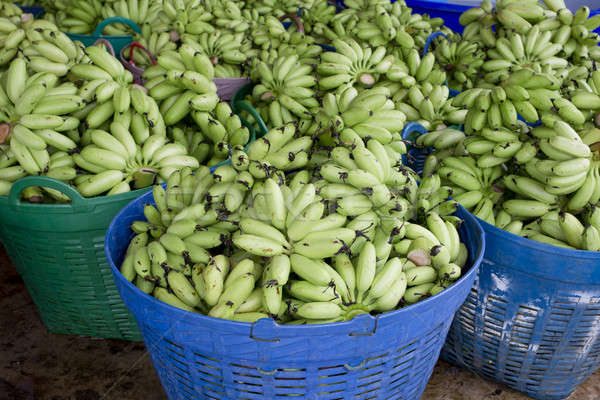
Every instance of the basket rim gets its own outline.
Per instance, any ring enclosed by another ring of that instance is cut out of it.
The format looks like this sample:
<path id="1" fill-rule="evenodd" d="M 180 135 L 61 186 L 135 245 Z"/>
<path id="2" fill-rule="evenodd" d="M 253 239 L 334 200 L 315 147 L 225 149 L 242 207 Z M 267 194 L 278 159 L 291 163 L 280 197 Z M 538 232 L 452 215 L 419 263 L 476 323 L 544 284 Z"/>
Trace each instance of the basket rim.
<path id="1" fill-rule="evenodd" d="M 83 201 L 91 207 L 113 203 L 123 201 L 131 198 L 134 199 L 144 195 L 144 194 L 153 187 L 149 186 L 144 188 L 133 190 L 132 191 L 108 196 L 98 196 L 87 198 L 83 197 Z M 39 204 L 20 202 L 18 207 L 18 211 L 29 212 L 33 211 L 37 212 L 41 211 L 48 212 L 59 211 L 63 212 L 66 210 L 71 209 L 71 203 L 61 204 Z M 8 202 L 8 196 L 0 196 L 0 207 L 9 207 Z"/>
<path id="2" fill-rule="evenodd" d="M 525 247 L 535 251 L 558 256 L 571 258 L 590 259 L 594 259 L 600 262 L 600 252 L 584 250 L 562 248 L 519 236 L 496 227 L 473 215 L 477 220 L 484 231 L 486 236 L 494 236 L 499 240 L 511 243 L 516 246 L 521 247 Z M 495 241 L 490 238 L 490 242 Z"/>
<path id="3" fill-rule="evenodd" d="M 199 322 L 218 324 L 224 327 L 248 328 L 259 324 L 263 326 L 267 325 L 281 329 L 285 329 L 286 333 L 301 332 L 305 333 L 325 328 L 341 329 L 345 328 L 354 329 L 361 325 L 365 325 L 366 321 L 376 326 L 378 320 L 387 320 L 391 318 L 396 318 L 416 312 L 420 309 L 426 309 L 442 299 L 455 295 L 466 282 L 474 280 L 484 257 L 486 242 L 484 231 L 477 219 L 461 206 L 459 210 L 464 220 L 469 220 L 475 229 L 474 234 L 479 237 L 481 241 L 479 246 L 476 250 L 476 255 L 467 273 L 463 275 L 449 287 L 441 292 L 424 300 L 403 308 L 373 316 L 369 314 L 362 314 L 348 321 L 324 324 L 302 325 L 281 325 L 271 318 L 264 318 L 253 323 L 235 321 L 220 319 L 197 313 L 188 312 L 160 301 L 152 296 L 141 291 L 131 282 L 124 277 L 116 266 L 110 250 L 108 237 L 115 229 L 117 223 L 129 209 L 138 203 L 153 203 L 152 193 L 151 191 L 133 200 L 118 213 L 111 222 L 107 230 L 104 246 L 106 256 L 113 273 L 114 278 L 129 289 L 133 289 L 135 293 L 153 306 L 180 318 L 192 318 Z M 283 333 L 279 330 L 278 334 Z"/>

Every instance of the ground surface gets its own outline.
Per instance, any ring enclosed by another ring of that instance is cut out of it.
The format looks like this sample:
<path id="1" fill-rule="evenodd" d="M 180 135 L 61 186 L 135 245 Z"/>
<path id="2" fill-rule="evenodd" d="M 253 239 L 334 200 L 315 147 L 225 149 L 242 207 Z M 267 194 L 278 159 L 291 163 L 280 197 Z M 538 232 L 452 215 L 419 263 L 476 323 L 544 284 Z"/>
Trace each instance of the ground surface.
<path id="1" fill-rule="evenodd" d="M 47 331 L 39 319 L 36 309 L 19 276 L 0 247 L 0 400 L 162 400 L 166 399 L 143 344 L 112 340 L 101 340 L 52 334 Z M 483 380 L 472 374 L 440 361 L 421 400 L 527 400 L 526 396 L 496 384 Z M 582 384 L 568 400 L 600 400 L 600 371 Z"/>

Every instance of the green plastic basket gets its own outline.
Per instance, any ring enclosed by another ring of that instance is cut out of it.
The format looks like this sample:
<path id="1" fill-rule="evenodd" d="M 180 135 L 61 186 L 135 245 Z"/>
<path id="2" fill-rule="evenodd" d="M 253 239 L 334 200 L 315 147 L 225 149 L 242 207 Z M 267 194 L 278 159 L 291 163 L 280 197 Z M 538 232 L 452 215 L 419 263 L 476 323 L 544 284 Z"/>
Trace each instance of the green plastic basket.
<path id="1" fill-rule="evenodd" d="M 115 286 L 104 252 L 104 237 L 109 224 L 116 214 L 131 201 L 151 189 L 150 187 L 117 195 L 85 199 L 73 188 L 59 181 L 46 177 L 30 176 L 14 182 L 8 197 L 0 197 L 0 238 L 11 260 L 23 279 L 46 327 L 53 333 L 83 335 L 100 338 L 115 338 L 140 341 L 141 339 L 135 320 L 123 304 Z M 21 202 L 19 198 L 22 191 L 29 186 L 41 186 L 59 190 L 71 199 L 71 204 L 33 204 Z"/>
<path id="2" fill-rule="evenodd" d="M 74 41 L 81 41 L 86 47 L 91 46 L 99 39 L 105 39 L 109 41 L 118 57 L 118 55 L 124 47 L 133 42 L 133 37 L 130 35 L 102 35 L 102 30 L 108 25 L 114 23 L 122 23 L 128 25 L 137 33 L 141 33 L 141 28 L 134 22 L 126 18 L 120 17 L 112 17 L 104 20 L 99 23 L 92 34 L 92 35 L 65 33 Z"/>

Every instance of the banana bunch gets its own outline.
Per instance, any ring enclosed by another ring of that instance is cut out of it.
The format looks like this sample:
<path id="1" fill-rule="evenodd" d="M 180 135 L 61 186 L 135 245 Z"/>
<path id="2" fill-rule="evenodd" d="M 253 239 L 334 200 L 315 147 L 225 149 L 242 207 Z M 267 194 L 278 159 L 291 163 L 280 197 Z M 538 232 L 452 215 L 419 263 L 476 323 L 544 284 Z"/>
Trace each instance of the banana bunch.
<path id="1" fill-rule="evenodd" d="M 239 116 L 232 111 L 228 103 L 224 102 L 219 102 L 213 111 L 192 111 L 192 117 L 200 131 L 195 133 L 202 138 L 204 143 L 208 143 L 210 147 L 207 156 L 207 165 L 211 166 L 224 161 L 229 158 L 232 153 L 232 148 L 245 146 L 250 140 L 250 133 L 247 127 L 243 126 Z M 192 146 L 190 153 L 195 149 Z M 196 137 L 194 141 L 199 140 Z"/>
<path id="2" fill-rule="evenodd" d="M 520 235 L 524 237 L 544 243 L 564 248 L 585 250 L 592 251 L 600 251 L 600 234 L 598 228 L 596 207 L 592 206 L 585 214 L 581 220 L 581 217 L 568 212 L 558 211 L 553 211 L 548 213 L 537 219 L 533 222 L 521 228 Z M 587 225 L 585 227 L 582 221 L 586 221 Z M 518 230 L 519 226 L 517 223 L 516 227 Z"/>
<path id="3" fill-rule="evenodd" d="M 77 34 L 91 34 L 97 25 L 102 19 L 102 10 L 106 3 L 101 0 L 94 0 L 90 1 L 84 0 L 68 0 L 66 6 L 59 16 L 57 15 L 57 24 L 62 31 Z M 103 32 L 110 35 L 115 34 L 110 25 Z"/>
<path id="4" fill-rule="evenodd" d="M 160 300 L 190 311 L 200 306 L 205 313 L 216 304 L 224 288 L 225 278 L 229 273 L 229 258 L 222 255 L 211 256 L 209 250 L 226 245 L 230 246 L 231 240 L 230 229 L 238 229 L 231 222 L 235 216 L 220 207 L 230 203 L 228 188 L 246 187 L 246 193 L 254 182 L 237 175 L 230 165 L 216 169 L 214 176 L 207 167 L 202 167 L 193 174 L 191 169 L 186 168 L 173 172 L 167 182 L 166 189 L 159 185 L 153 187 L 154 205 L 148 204 L 143 208 L 146 221 L 137 221 L 132 224 L 132 229 L 139 234 L 131 242 L 121 268 L 122 272 L 127 279 L 134 281 L 139 288 L 147 293 L 153 293 Z"/>
<path id="5" fill-rule="evenodd" d="M 536 72 L 550 72 L 555 69 L 564 69 L 569 65 L 566 58 L 557 57 L 564 45 L 553 42 L 552 31 L 541 31 L 538 25 L 534 25 L 526 34 L 511 32 L 506 33 L 506 37 L 499 37 L 490 29 L 481 32 L 482 37 L 486 37 L 485 43 L 489 48 L 487 52 L 487 60 L 480 66 L 485 73 L 484 80 L 490 83 L 497 83 L 505 78 L 507 69 L 518 69 L 523 67 L 530 68 Z"/>
<path id="6" fill-rule="evenodd" d="M 496 226 L 517 235 L 543 243 L 563 248 L 593 251 L 600 251 L 600 237 L 598 233 L 598 205 L 589 204 L 583 211 L 576 213 L 551 209 L 544 211 L 548 207 L 543 207 L 534 201 L 517 199 L 512 199 L 504 202 L 496 217 Z M 516 218 L 514 214 L 521 214 Z"/>
<path id="7" fill-rule="evenodd" d="M 496 4 L 497 9 L 493 10 L 494 4 L 489 0 L 485 0 L 481 2 L 480 7 L 471 8 L 462 13 L 459 19 L 460 24 L 464 26 L 463 37 L 468 40 L 473 40 L 478 38 L 482 31 L 487 29 L 494 25 L 499 29 L 501 27 L 523 34 L 527 33 L 532 25 L 530 21 L 534 23 L 544 19 L 546 10 L 539 4 L 537 0 L 526 0 L 520 3 L 507 1 L 505 2 L 501 1 Z"/>
<path id="8" fill-rule="evenodd" d="M 538 145 L 546 159 L 535 157 L 525 163 L 525 169 L 530 177 L 542 184 L 544 190 L 540 194 L 545 196 L 545 200 L 556 199 L 556 196 L 573 194 L 567 206 L 571 210 L 580 210 L 591 200 L 595 190 L 595 169 L 591 169 L 593 163 L 592 158 L 593 154 L 590 148 L 570 125 L 562 121 L 556 121 L 553 130 L 543 127 L 532 128 L 531 134 L 539 138 Z M 509 187 L 513 192 L 521 194 L 519 190 Z"/>
<path id="9" fill-rule="evenodd" d="M 25 31 L 21 27 L 20 17 L 9 18 L 2 16 L 5 14 L 1 14 L 0 21 L 0 66 L 4 67 L 6 65 L 16 56 L 20 44 L 25 38 Z M 16 20 L 14 23 L 11 19 Z"/>
<path id="10" fill-rule="evenodd" d="M 157 5 L 161 8 L 154 23 L 151 27 L 152 31 L 159 32 L 168 32 L 172 31 L 179 35 L 186 33 L 195 35 L 207 32 L 211 33 L 215 31 L 213 23 L 214 15 L 204 7 L 201 0 L 163 0 Z"/>
<path id="11" fill-rule="evenodd" d="M 431 148 L 435 149 L 436 160 L 440 160 L 446 156 L 457 155 L 456 150 L 460 148 L 466 137 L 464 133 L 458 129 L 448 128 L 433 130 L 419 136 L 413 141 L 410 143 L 413 147 L 426 149 Z"/>
<path id="12" fill-rule="evenodd" d="M 587 122 L 593 120 L 594 126 L 600 126 L 600 71 L 590 71 L 588 80 L 582 79 L 572 79 L 568 85 L 563 85 L 562 93 L 573 105 L 583 113 Z M 588 74 L 587 68 L 579 67 L 585 69 L 585 74 Z"/>
<path id="13" fill-rule="evenodd" d="M 448 79 L 448 86 L 453 89 L 460 91 L 467 89 L 473 88 L 476 83 L 478 72 L 484 62 L 485 55 L 479 43 L 463 39 L 449 41 L 444 38 L 440 38 L 435 41 L 435 48 L 434 53 L 437 61 L 443 70 L 447 71 Z"/>
<path id="14" fill-rule="evenodd" d="M 328 25 L 333 17 L 336 15 L 336 7 L 328 2 L 327 0 L 315 0 L 313 4 L 310 8 L 305 7 L 301 8 L 301 13 L 300 17 L 304 24 L 304 28 L 307 33 L 319 38 L 324 38 L 326 30 L 329 30 Z"/>
<path id="15" fill-rule="evenodd" d="M 253 13 L 248 10 L 244 10 L 243 3 L 239 4 L 240 3 L 230 0 L 209 0 L 204 2 L 205 7 L 215 16 L 213 22 L 218 28 L 231 30 L 235 32 L 244 32 L 248 30 L 258 18 L 258 12 Z M 245 14 L 244 11 L 248 11 Z"/>
<path id="16" fill-rule="evenodd" d="M 2 1 L 0 4 L 0 14 L 2 17 L 10 19 L 13 23 L 19 21 L 24 14 L 20 7 L 16 4 L 12 2 Z"/>
<path id="17" fill-rule="evenodd" d="M 187 153 L 197 159 L 200 165 L 206 165 L 212 151 L 213 147 L 211 144 L 206 141 L 202 132 L 197 131 L 196 127 L 191 126 L 187 126 L 184 124 L 177 124 L 177 125 L 169 127 L 167 131 L 167 135 L 170 140 L 176 143 L 183 145 L 186 149 Z"/>
<path id="18" fill-rule="evenodd" d="M 381 46 L 376 48 L 364 47 L 352 38 L 335 39 L 332 44 L 336 48 L 336 52 L 326 52 L 321 55 L 321 63 L 318 64 L 317 69 L 319 76 L 319 88 L 326 91 L 342 90 L 348 86 L 367 87 L 371 87 L 390 70 L 394 62 L 394 56 L 387 54 L 385 47 Z"/>
<path id="19" fill-rule="evenodd" d="M 392 91 L 394 101 L 403 100 L 407 95 L 409 89 L 418 84 L 428 83 L 432 85 L 444 85 L 446 81 L 446 73 L 439 69 L 439 65 L 436 65 L 435 55 L 431 52 L 422 57 L 416 49 L 411 49 L 405 52 L 405 53 L 397 49 L 391 51 L 395 58 L 391 67 L 386 74 L 387 82 L 383 82 L 383 85 L 388 86 Z"/>
<path id="20" fill-rule="evenodd" d="M 452 105 L 453 101 L 449 97 L 449 90 L 447 86 L 435 85 L 425 82 L 420 86 L 414 85 L 406 92 L 406 96 L 403 100 L 397 98 L 401 91 L 397 91 L 394 100 L 397 100 L 396 104 L 396 108 L 404 113 L 408 121 L 417 121 L 428 130 L 434 130 L 443 129 L 448 125 L 462 125 L 465 121 L 467 113 L 467 109 L 460 109 Z M 433 147 L 439 148 L 443 144 L 442 143 Z M 456 136 L 456 132 L 452 133 Z"/>
<path id="21" fill-rule="evenodd" d="M 401 2 L 395 2 L 391 4 L 372 4 L 370 7 L 371 12 L 361 16 L 361 20 L 356 25 L 353 30 L 353 34 L 360 39 L 367 42 L 372 46 L 387 46 L 391 48 L 398 46 L 405 49 L 410 49 L 414 47 L 423 48 L 427 38 L 434 31 L 442 26 L 443 20 L 439 18 L 429 19 L 427 15 L 413 14 L 412 9 L 407 7 L 405 3 Z"/>
<path id="22" fill-rule="evenodd" d="M 246 9 L 255 10 L 261 15 L 265 15 L 270 14 L 278 18 L 286 14 L 295 14 L 301 7 L 310 8 L 313 4 L 313 0 L 246 0 Z"/>
<path id="23" fill-rule="evenodd" d="M 254 67 L 251 76 L 257 76 L 261 83 L 254 86 L 252 94 L 253 102 L 267 124 L 274 127 L 281 126 L 287 122 L 312 119 L 311 111 L 319 107 L 319 102 L 314 96 L 317 79 L 313 75 L 313 65 L 300 63 L 297 55 L 278 57 L 271 65 L 259 60 Z"/>
<path id="24" fill-rule="evenodd" d="M 48 23 L 42 20 L 35 20 L 31 27 L 26 30 L 26 42 L 22 42 L 19 48 L 21 50 L 19 55 L 26 59 L 28 67 L 35 72 L 46 73 L 50 73 L 60 77 L 67 75 L 73 65 L 89 63 L 90 59 L 85 52 L 85 48 L 80 41 L 74 42 L 64 33 L 60 31 L 54 24 Z"/>
<path id="25" fill-rule="evenodd" d="M 452 183 L 445 185 L 439 174 L 432 174 L 430 175 L 425 175 L 421 178 L 416 197 L 416 202 L 414 196 L 409 196 L 413 198 L 411 219 L 418 221 L 426 221 L 428 215 L 432 213 L 436 213 L 447 219 L 453 219 L 449 216 L 454 213 L 458 208 L 458 202 L 450 198 L 456 191 L 451 187 Z M 457 189 L 456 193 L 461 193 Z"/>
<path id="26" fill-rule="evenodd" d="M 492 50 L 490 56 L 497 60 L 503 60 L 505 64 L 509 61 L 518 65 L 527 65 L 528 59 L 535 68 L 538 64 L 549 65 L 553 68 L 561 68 L 566 61 L 591 66 L 591 60 L 598 60 L 600 53 L 598 46 L 599 36 L 593 32 L 600 24 L 600 18 L 589 18 L 590 12 L 589 7 L 583 6 L 574 14 L 570 11 L 562 0 L 549 0 L 541 4 L 534 0 L 529 0 L 519 3 L 510 1 L 496 3 L 496 9 L 492 11 L 492 3 L 486 0 L 478 7 L 467 10 L 460 16 L 460 23 L 466 27 L 462 37 L 472 41 L 476 40 L 483 43 Z M 501 62 L 491 63 L 489 67 L 500 66 Z M 494 50 L 500 38 L 502 43 Z M 495 51 L 501 52 L 499 57 Z M 495 30 L 490 29 L 494 24 Z"/>
<path id="27" fill-rule="evenodd" d="M 76 64 L 70 68 L 67 77 L 73 81 L 81 84 L 79 95 L 87 102 L 87 106 L 74 115 L 84 121 L 88 129 L 108 129 L 112 121 L 116 120 L 123 123 L 128 130 L 131 124 L 131 131 L 139 145 L 151 134 L 166 135 L 166 130 L 164 121 L 156 102 L 145 93 L 145 89 L 137 85 L 132 85 L 133 76 L 117 59 L 96 45 L 85 48 L 85 53 L 92 63 Z"/>
<path id="28" fill-rule="evenodd" d="M 15 57 L 20 50 L 27 50 L 31 45 L 31 41 L 38 40 L 44 40 L 44 38 L 38 30 L 49 29 L 56 31 L 57 29 L 55 25 L 45 20 L 34 20 L 31 14 L 21 14 L 10 17 L 4 16 L 4 14 L 0 14 L 0 66 L 5 66 Z"/>
<path id="29" fill-rule="evenodd" d="M 249 57 L 243 51 L 243 45 L 244 37 L 243 33 L 231 33 L 224 31 L 217 30 L 212 33 L 204 33 L 197 35 L 184 34 L 182 37 L 182 43 L 189 45 L 191 48 L 208 56 L 214 67 L 214 77 L 219 78 L 228 78 L 241 77 L 241 70 L 240 65 L 244 63 Z"/>
<path id="30" fill-rule="evenodd" d="M 140 26 L 143 24 L 146 26 L 151 27 L 158 16 L 162 9 L 161 2 L 148 0 L 116 0 L 105 3 L 101 11 L 102 19 L 117 17 L 123 17 L 131 20 Z M 118 23 L 108 25 L 105 29 L 105 33 L 112 35 L 120 35 L 131 34 L 132 30 L 128 25 Z"/>
<path id="31" fill-rule="evenodd" d="M 250 36 L 254 48 L 264 50 L 277 49 L 282 43 L 289 42 L 293 34 L 301 39 L 304 35 L 299 32 L 294 32 L 286 30 L 283 24 L 279 19 L 272 15 L 260 16 L 259 19 L 250 31 Z"/>
<path id="32" fill-rule="evenodd" d="M 327 146 L 333 145 L 336 141 L 351 144 L 359 145 L 368 138 L 372 138 L 387 146 L 400 155 L 406 153 L 406 147 L 400 135 L 406 121 L 406 115 L 395 107 L 394 102 L 389 99 L 390 91 L 384 87 L 378 87 L 364 90 L 360 92 L 351 85 L 338 94 L 326 93 L 323 97 L 321 109 L 317 112 L 308 132 L 315 137 L 318 137 L 320 142 Z"/>
<path id="33" fill-rule="evenodd" d="M 79 119 L 68 115 L 83 108 L 85 105 L 82 99 L 76 95 L 77 88 L 71 84 L 58 84 L 58 77 L 48 73 L 27 74 L 26 60 L 18 58 L 11 62 L 9 68 L 2 76 L 2 84 L 0 88 L 0 135 L 4 150 L 0 165 L 0 178 L 5 188 L 12 182 L 26 175 L 36 175 L 45 173 L 64 181 L 69 181 L 75 178 L 76 172 L 71 164 L 50 163 L 50 153 L 56 151 L 71 152 L 77 148 Z"/>
<path id="34" fill-rule="evenodd" d="M 175 125 L 186 117 L 191 111 L 206 112 L 214 110 L 219 100 L 213 80 L 215 74 L 213 64 L 207 55 L 196 51 L 192 46 L 183 44 L 177 51 L 165 51 L 157 59 L 158 64 L 145 70 L 143 77 L 146 81 L 145 87 L 149 90 L 150 96 L 160 103 L 160 110 L 167 126 Z"/>
<path id="35" fill-rule="evenodd" d="M 251 66 L 255 65 L 259 60 L 270 64 L 274 63 L 277 58 L 282 57 L 297 55 L 299 63 L 317 65 L 320 61 L 319 57 L 323 51 L 322 47 L 316 44 L 314 38 L 299 32 L 294 32 L 289 35 L 289 40 L 280 44 L 277 48 L 273 48 L 258 50 L 252 49 L 250 54 L 257 53 L 257 58 L 251 58 Z"/>
<path id="36" fill-rule="evenodd" d="M 491 89 L 481 88 L 470 89 L 460 94 L 453 99 L 453 105 L 457 107 L 465 107 L 469 109 L 465 121 L 465 131 L 470 134 L 476 132 L 484 135 L 482 130 L 487 127 L 496 130 L 503 127 L 512 130 L 520 128 L 519 118 L 531 124 L 540 121 L 549 128 L 553 128 L 555 120 L 563 120 L 577 127 L 582 127 L 586 120 L 586 115 L 560 93 L 561 80 L 551 74 L 536 73 L 529 69 L 521 69 L 509 74 L 500 86 L 495 86 Z"/>
<path id="37" fill-rule="evenodd" d="M 502 191 L 499 184 L 504 172 L 501 166 L 497 166 L 481 168 L 477 164 L 477 160 L 471 156 L 444 156 L 442 152 L 436 151 L 428 156 L 426 164 L 436 164 L 423 173 L 425 177 L 430 176 L 434 178 L 437 174 L 443 184 L 452 188 L 452 198 L 479 218 L 493 224 L 494 218 L 493 210 L 496 203 L 502 196 Z"/>
<path id="38" fill-rule="evenodd" d="M 269 131 L 262 137 L 256 140 L 248 146 L 247 151 L 234 150 L 231 155 L 233 166 L 239 171 L 247 171 L 256 179 L 263 179 L 270 176 L 276 171 L 290 171 L 305 167 L 308 163 L 312 152 L 313 144 L 311 137 L 302 135 L 295 123 L 289 123 L 277 129 L 273 129 Z"/>
<path id="39" fill-rule="evenodd" d="M 593 31 L 600 27 L 600 17 L 596 16 L 590 17 L 590 9 L 586 6 L 582 6 L 573 14 L 569 9 L 564 6 L 564 2 L 560 1 L 547 5 L 556 12 L 557 16 L 553 28 L 555 29 L 553 41 L 560 44 L 562 48 L 561 54 L 570 59 L 577 64 L 588 64 L 591 68 L 591 60 L 600 61 L 600 50 L 597 45 L 600 43 L 600 36 Z"/>

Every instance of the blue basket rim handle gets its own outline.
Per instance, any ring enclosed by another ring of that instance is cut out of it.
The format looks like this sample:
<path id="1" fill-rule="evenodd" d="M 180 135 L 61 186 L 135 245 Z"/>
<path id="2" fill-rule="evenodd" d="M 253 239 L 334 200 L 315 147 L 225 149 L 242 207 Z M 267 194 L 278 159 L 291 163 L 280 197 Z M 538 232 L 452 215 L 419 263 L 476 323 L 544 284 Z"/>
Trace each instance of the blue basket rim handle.
<path id="1" fill-rule="evenodd" d="M 141 28 L 133 21 L 127 18 L 121 17 L 113 17 L 102 20 L 96 27 L 92 34 L 94 36 L 102 36 L 102 30 L 108 25 L 115 23 L 123 23 L 129 26 L 137 33 L 141 33 Z"/>
<path id="2" fill-rule="evenodd" d="M 347 363 L 346 363 L 342 366 L 347 370 L 352 371 L 362 369 L 365 365 L 367 360 L 366 359 L 362 359 L 357 365 L 353 366 L 352 366 Z"/>
<path id="3" fill-rule="evenodd" d="M 333 46 L 328 45 L 319 43 L 314 43 L 319 46 L 323 49 L 323 50 L 331 52 L 336 52 L 336 48 Z"/>
<path id="4" fill-rule="evenodd" d="M 449 88 L 449 97 L 454 97 L 458 96 L 461 92 L 457 90 Z"/>
<path id="5" fill-rule="evenodd" d="M 303 33 L 305 32 L 303 23 L 297 15 L 289 13 L 284 15 L 279 18 L 279 21 L 282 22 L 287 19 L 291 19 L 297 26 L 298 32 Z"/>
<path id="6" fill-rule="evenodd" d="M 112 45 L 107 39 L 103 38 L 99 38 L 92 44 L 95 46 L 99 44 L 99 43 L 103 43 L 107 48 L 112 56 L 114 57 L 115 55 L 114 49 Z"/>
<path id="7" fill-rule="evenodd" d="M 241 100 L 235 103 L 235 108 L 238 110 L 242 110 L 250 113 L 257 123 L 259 124 L 260 134 L 259 138 L 263 136 L 269 131 L 265 123 L 256 110 L 248 102 Z"/>
<path id="8" fill-rule="evenodd" d="M 420 134 L 418 136 L 422 135 L 427 133 L 427 129 L 421 124 L 417 122 L 413 121 L 406 124 L 403 129 L 401 135 L 402 139 L 407 140 L 410 134 L 412 133 L 416 133 Z"/>
<path id="9" fill-rule="evenodd" d="M 520 114 L 517 114 L 518 120 L 519 120 L 526 123 L 528 125 L 532 127 L 537 127 L 542 125 L 542 121 L 540 120 L 537 121 L 532 123 L 527 122 Z"/>
<path id="10" fill-rule="evenodd" d="M 275 368 L 271 370 L 266 370 L 259 367 L 258 366 L 257 371 L 263 375 L 270 376 L 275 375 L 279 369 Z"/>
<path id="11" fill-rule="evenodd" d="M 431 44 L 434 39 L 441 36 L 445 38 L 450 42 L 450 40 L 444 33 L 440 31 L 435 31 L 437 32 L 434 32 L 427 38 L 422 55 L 423 58 L 427 53 Z"/>
<path id="12" fill-rule="evenodd" d="M 13 183 L 8 196 L 8 202 L 10 207 L 14 208 L 18 208 L 22 203 L 19 198 L 22 191 L 28 187 L 35 186 L 46 187 L 57 190 L 67 196 L 71 199 L 71 206 L 74 211 L 79 212 L 84 212 L 89 210 L 90 208 L 88 204 L 86 204 L 86 199 L 74 188 L 58 180 L 44 176 L 29 176 L 20 179 Z"/>

